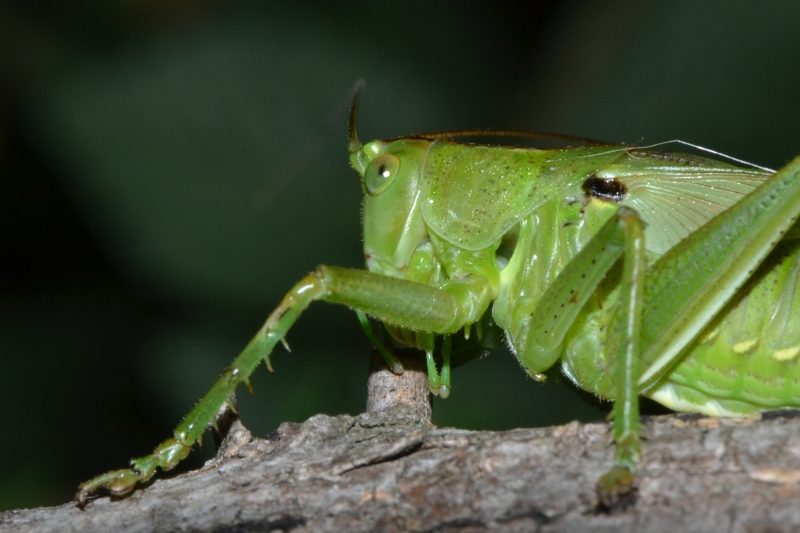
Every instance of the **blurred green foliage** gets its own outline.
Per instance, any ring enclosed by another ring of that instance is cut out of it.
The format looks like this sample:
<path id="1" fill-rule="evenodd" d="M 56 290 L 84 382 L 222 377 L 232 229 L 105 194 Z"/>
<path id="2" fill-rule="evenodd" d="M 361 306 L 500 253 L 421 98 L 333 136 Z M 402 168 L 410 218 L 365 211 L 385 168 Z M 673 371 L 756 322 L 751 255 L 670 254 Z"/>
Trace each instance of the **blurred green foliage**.
<path id="1" fill-rule="evenodd" d="M 359 129 L 363 140 L 441 129 L 483 127 L 530 128 L 630 143 L 682 139 L 776 168 L 800 152 L 800 108 L 797 104 L 800 3 L 660 2 L 609 1 L 461 2 L 184 1 L 8 1 L 0 2 L 0 251 L 0 427 L 0 510 L 63 503 L 70 498 L 77 483 L 148 452 L 164 439 L 247 341 L 288 287 L 320 263 L 360 267 L 360 187 L 345 154 L 347 95 L 356 78 L 367 79 Z M 274 376 L 261 369 L 254 380 L 255 396 L 239 393 L 244 422 L 262 437 L 283 421 L 301 421 L 315 413 L 359 413 L 364 403 L 368 346 L 351 312 L 322 304 L 309 310 L 288 337 L 294 353 L 276 352 Z M 599 418 L 602 414 L 558 383 L 542 387 L 528 380 L 510 354 L 500 351 L 456 370 L 452 398 L 434 404 L 436 423 L 474 429 L 500 429 Z M 210 453 L 208 445 L 187 467 L 197 466 Z"/>

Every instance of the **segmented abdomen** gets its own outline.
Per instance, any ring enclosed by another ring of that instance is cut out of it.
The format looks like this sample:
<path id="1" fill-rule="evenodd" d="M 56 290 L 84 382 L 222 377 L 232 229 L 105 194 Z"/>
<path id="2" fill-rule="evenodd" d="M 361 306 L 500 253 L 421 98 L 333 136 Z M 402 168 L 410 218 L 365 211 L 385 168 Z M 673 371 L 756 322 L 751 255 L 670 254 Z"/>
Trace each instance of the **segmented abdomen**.
<path id="1" fill-rule="evenodd" d="M 699 412 L 717 416 L 737 416 L 760 410 L 800 406 L 800 288 L 797 283 L 800 276 L 800 238 L 781 242 L 736 297 L 702 333 L 667 377 L 646 395 L 675 410 Z"/>

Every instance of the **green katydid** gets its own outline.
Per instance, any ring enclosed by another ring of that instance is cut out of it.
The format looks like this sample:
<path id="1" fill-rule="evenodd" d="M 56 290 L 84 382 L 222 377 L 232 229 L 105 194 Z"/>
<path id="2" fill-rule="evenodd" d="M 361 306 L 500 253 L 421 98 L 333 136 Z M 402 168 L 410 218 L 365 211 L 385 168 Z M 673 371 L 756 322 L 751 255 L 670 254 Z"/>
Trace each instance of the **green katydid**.
<path id="1" fill-rule="evenodd" d="M 354 97 L 349 124 L 349 161 L 360 177 L 364 194 L 364 250 L 368 270 L 321 266 L 292 288 L 253 339 L 166 441 L 150 455 L 131 462 L 132 468 L 110 472 L 82 484 L 76 497 L 81 504 L 99 487 L 122 495 L 153 476 L 158 467 L 168 471 L 184 458 L 242 381 L 249 386 L 249 376 L 283 338 L 303 310 L 314 300 L 342 303 L 356 310 L 366 332 L 395 373 L 403 372 L 399 361 L 371 334 L 367 314 L 383 322 L 395 340 L 426 351 L 431 391 L 447 396 L 450 389 L 450 335 L 489 318 L 505 331 L 507 341 L 523 367 L 534 380 L 560 360 L 563 373 L 580 388 L 615 402 L 612 413 L 616 449 L 613 468 L 598 481 L 597 492 L 604 502 L 632 489 L 640 456 L 638 395 L 645 395 L 673 409 L 717 416 L 741 416 L 761 410 L 800 406 L 800 290 L 800 234 L 792 228 L 800 213 L 800 157 L 779 171 L 740 166 L 690 155 L 598 143 L 575 148 L 535 149 L 456 143 L 449 138 L 471 132 L 418 135 L 360 144 L 356 131 L 360 85 Z M 443 336 L 441 374 L 432 358 L 436 336 Z"/>

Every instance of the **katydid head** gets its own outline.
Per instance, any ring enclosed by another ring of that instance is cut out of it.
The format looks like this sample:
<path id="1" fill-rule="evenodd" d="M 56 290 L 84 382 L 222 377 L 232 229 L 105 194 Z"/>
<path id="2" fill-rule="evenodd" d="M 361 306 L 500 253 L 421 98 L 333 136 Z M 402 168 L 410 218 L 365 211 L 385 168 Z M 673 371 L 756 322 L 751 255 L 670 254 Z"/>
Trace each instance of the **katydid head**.
<path id="1" fill-rule="evenodd" d="M 420 192 L 420 183 L 424 158 L 431 141 L 416 139 L 399 139 L 388 142 L 375 140 L 364 146 L 361 152 L 365 166 L 361 182 L 365 194 L 363 207 L 364 248 L 369 270 L 392 276 L 403 276 L 412 254 L 428 237 L 427 227 L 422 218 Z"/>
<path id="2" fill-rule="evenodd" d="M 355 88 L 348 129 L 349 136 L 348 145 L 351 166 L 359 173 L 364 194 L 363 224 L 364 230 L 364 249 L 369 270 L 391 276 L 402 277 L 413 253 L 427 238 L 427 229 L 422 217 L 419 186 L 424 158 L 431 141 L 426 139 L 400 138 L 386 141 L 378 140 L 362 145 L 357 134 L 358 109 L 363 82 L 358 82 Z"/>

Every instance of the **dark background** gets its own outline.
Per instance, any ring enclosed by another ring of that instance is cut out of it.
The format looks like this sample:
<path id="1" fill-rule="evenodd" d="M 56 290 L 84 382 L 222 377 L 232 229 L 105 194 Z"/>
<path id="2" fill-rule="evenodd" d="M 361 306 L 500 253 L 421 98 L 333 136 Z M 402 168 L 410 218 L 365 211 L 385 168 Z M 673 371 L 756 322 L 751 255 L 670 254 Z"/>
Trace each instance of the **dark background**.
<path id="1" fill-rule="evenodd" d="M 776 169 L 800 152 L 800 31 L 800 2 L 669 1 L 313 2 L 166 0 L 0 1 L 0 509 L 66 503 L 79 482 L 145 454 L 164 439 L 250 338 L 286 290 L 319 263 L 363 267 L 360 245 L 360 185 L 346 158 L 347 93 L 357 78 L 367 79 L 360 124 L 361 140 L 452 128 L 528 128 L 630 143 L 683 139 Z M 315 413 L 359 413 L 364 405 L 368 346 L 351 311 L 324 304 L 314 305 L 288 336 L 294 353 L 276 350 L 272 377 L 261 367 L 254 377 L 255 396 L 239 393 L 243 421 L 262 437 L 284 420 L 301 421 Z M 455 371 L 451 399 L 434 403 L 437 424 L 478 429 L 500 429 L 594 419 L 603 415 L 561 384 L 533 384 L 508 353 L 500 351 Z M 186 464 L 196 467 L 210 452 L 208 447 Z"/>

